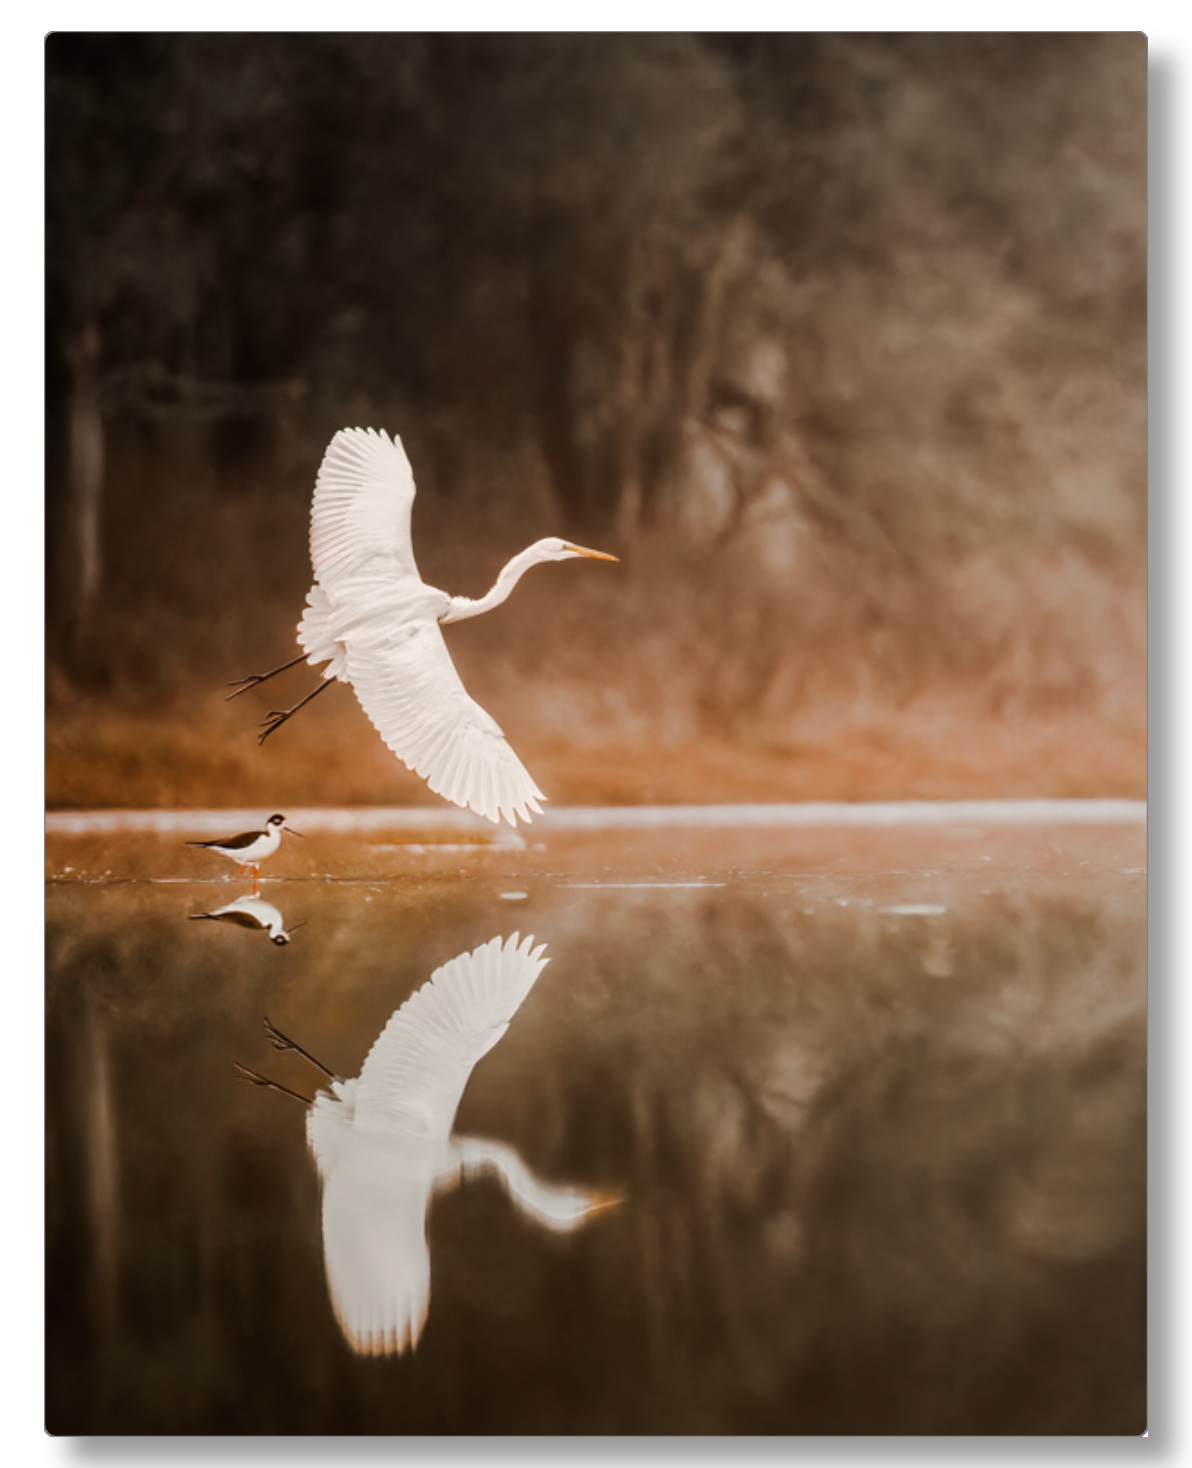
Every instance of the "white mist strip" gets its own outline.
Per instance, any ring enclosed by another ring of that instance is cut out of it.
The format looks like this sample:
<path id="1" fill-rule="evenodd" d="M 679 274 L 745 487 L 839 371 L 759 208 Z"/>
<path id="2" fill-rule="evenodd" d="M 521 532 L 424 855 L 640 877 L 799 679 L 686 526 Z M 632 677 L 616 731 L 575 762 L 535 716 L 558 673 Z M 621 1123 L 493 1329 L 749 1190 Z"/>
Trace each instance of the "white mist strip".
<path id="1" fill-rule="evenodd" d="M 1146 824 L 1147 802 L 1115 799 L 1000 800 L 777 804 L 563 808 L 548 810 L 533 823 L 532 831 L 572 831 L 739 828 L 884 827 L 936 825 L 1023 826 L 1035 825 Z M 151 833 L 219 836 L 260 827 L 268 815 L 262 809 L 203 811 L 154 810 L 50 812 L 46 816 L 46 834 L 77 835 Z M 298 830 L 356 835 L 378 832 L 468 832 L 488 837 L 486 844 L 519 846 L 522 838 L 511 831 L 498 832 L 484 819 L 464 810 L 414 807 L 351 809 L 296 809 L 286 817 Z"/>
<path id="2" fill-rule="evenodd" d="M 630 889 L 660 889 L 721 888 L 727 886 L 725 882 L 701 881 L 677 882 L 653 881 L 639 881 L 637 882 L 595 882 L 565 883 L 557 884 L 561 890 Z"/>
<path id="3" fill-rule="evenodd" d="M 303 833 L 358 835 L 376 833 L 456 834 L 480 836 L 480 846 L 506 846 L 521 850 L 525 843 L 521 835 L 504 826 L 498 831 L 491 823 L 465 810 L 408 807 L 398 808 L 300 808 L 287 811 L 287 822 Z M 219 836 L 262 827 L 270 814 L 264 807 L 253 810 L 135 810 L 52 812 L 46 814 L 46 834 L 97 835 L 124 833 Z"/>
<path id="4" fill-rule="evenodd" d="M 860 803 L 822 802 L 798 804 L 588 808 L 563 808 L 545 811 L 541 824 L 554 830 L 580 830 L 673 828 L 895 827 L 917 825 L 993 825 L 1146 824 L 1147 802 L 1116 799 L 1042 799 L 1038 800 L 909 801 Z"/>

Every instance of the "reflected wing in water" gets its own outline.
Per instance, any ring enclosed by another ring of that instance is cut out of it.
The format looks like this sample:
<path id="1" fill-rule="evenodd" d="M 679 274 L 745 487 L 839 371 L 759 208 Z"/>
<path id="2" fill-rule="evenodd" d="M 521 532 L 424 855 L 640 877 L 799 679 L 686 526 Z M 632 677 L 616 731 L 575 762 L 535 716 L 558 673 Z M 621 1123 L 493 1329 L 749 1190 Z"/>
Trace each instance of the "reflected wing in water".
<path id="1" fill-rule="evenodd" d="M 416 1345 L 427 1315 L 430 1290 L 430 1261 L 426 1230 L 426 1213 L 432 1178 L 424 1170 L 403 1168 L 402 1159 L 384 1155 L 381 1148 L 352 1147 L 324 1186 L 322 1217 L 325 1265 L 333 1308 L 345 1338 L 357 1353 L 372 1355 L 399 1353 Z"/>
<path id="2" fill-rule="evenodd" d="M 320 1092 L 308 1116 L 308 1137 L 323 1183 L 323 1229 L 326 1272 L 336 1316 L 352 1349 L 372 1355 L 396 1352 L 415 1346 L 427 1314 L 431 1283 L 425 1216 L 436 1179 L 459 1170 L 459 1159 L 449 1137 L 460 1098 L 475 1063 L 499 1041 L 545 965 L 544 946 L 515 935 L 504 943 L 499 937 L 446 963 L 395 1013 L 372 1048 L 357 1080 L 333 1082 L 331 1094 Z"/>
<path id="3" fill-rule="evenodd" d="M 442 965 L 423 986 L 395 1013 L 370 1051 L 355 1087 L 355 1112 L 357 1121 L 406 1136 L 438 1139 L 445 1146 L 464 1087 L 476 1063 L 500 1040 L 547 962 L 544 944 L 535 948 L 532 936 L 519 943 L 517 933 L 503 943 L 499 937 Z"/>

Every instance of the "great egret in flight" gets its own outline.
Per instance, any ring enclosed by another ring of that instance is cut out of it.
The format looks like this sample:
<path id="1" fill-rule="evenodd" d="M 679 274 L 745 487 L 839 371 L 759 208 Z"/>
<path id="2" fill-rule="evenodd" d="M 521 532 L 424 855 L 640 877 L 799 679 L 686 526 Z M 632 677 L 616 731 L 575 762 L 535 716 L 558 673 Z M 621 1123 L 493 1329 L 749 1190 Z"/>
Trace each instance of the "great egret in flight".
<path id="1" fill-rule="evenodd" d="M 302 834 L 285 825 L 286 817 L 281 814 L 273 814 L 268 819 L 265 829 L 244 832 L 231 837 L 212 841 L 196 841 L 186 843 L 190 846 L 214 851 L 229 858 L 240 866 L 242 873 L 251 871 L 255 883 L 259 875 L 259 863 L 273 855 L 279 847 L 282 830 L 298 837 Z"/>
<path id="2" fill-rule="evenodd" d="M 617 1199 L 547 1184 L 534 1177 L 512 1148 L 491 1141 L 451 1136 L 456 1110 L 475 1064 L 499 1042 L 545 965 L 544 946 L 514 935 L 505 942 L 498 937 L 445 963 L 395 1012 L 369 1052 L 358 1078 L 342 1080 L 265 1020 L 275 1050 L 293 1050 L 328 1076 L 331 1091 L 320 1090 L 312 1100 L 238 1064 L 241 1079 L 290 1094 L 310 1106 L 306 1134 L 322 1183 L 322 1224 L 326 1273 L 334 1311 L 348 1343 L 361 1354 L 382 1355 L 414 1348 L 426 1319 L 431 1289 L 427 1218 L 431 1197 L 457 1185 L 465 1175 L 494 1171 L 518 1206 L 551 1229 L 568 1230 Z"/>
<path id="3" fill-rule="evenodd" d="M 410 464 L 399 439 L 379 430 L 341 429 L 330 443 L 318 473 L 312 506 L 310 544 L 315 578 L 297 634 L 304 655 L 268 673 L 240 679 L 232 698 L 298 663 L 325 664 L 322 684 L 292 708 L 269 713 L 260 742 L 336 679 L 349 683 L 387 746 L 436 793 L 495 822 L 529 820 L 544 797 L 506 741 L 499 724 L 465 692 L 439 628 L 481 614 L 503 603 L 525 571 L 536 564 L 579 557 L 613 561 L 618 558 L 553 537 L 539 540 L 508 562 L 487 594 L 477 600 L 451 595 L 423 583 L 415 563 L 411 535 L 411 512 L 416 490 Z"/>

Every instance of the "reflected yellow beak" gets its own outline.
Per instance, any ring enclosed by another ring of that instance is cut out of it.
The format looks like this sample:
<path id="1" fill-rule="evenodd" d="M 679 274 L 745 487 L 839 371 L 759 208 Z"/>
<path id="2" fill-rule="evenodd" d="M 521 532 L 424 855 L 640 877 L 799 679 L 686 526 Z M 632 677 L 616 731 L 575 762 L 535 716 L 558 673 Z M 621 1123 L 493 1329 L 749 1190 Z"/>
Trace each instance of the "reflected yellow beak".
<path id="1" fill-rule="evenodd" d="M 591 1194 L 587 1216 L 593 1213 L 617 1206 L 624 1202 L 624 1196 L 597 1191 Z"/>
<path id="2" fill-rule="evenodd" d="M 566 543 L 566 549 L 579 556 L 616 562 L 620 559 L 613 555 L 578 546 L 570 543 Z"/>

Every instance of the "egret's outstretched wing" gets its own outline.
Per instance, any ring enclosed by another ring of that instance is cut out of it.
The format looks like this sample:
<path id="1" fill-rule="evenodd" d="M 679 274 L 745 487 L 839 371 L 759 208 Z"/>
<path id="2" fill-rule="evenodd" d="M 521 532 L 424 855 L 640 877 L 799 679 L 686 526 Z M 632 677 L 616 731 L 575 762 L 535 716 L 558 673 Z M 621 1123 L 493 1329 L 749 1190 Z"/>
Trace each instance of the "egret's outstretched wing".
<path id="1" fill-rule="evenodd" d="M 368 1054 L 355 1088 L 356 1122 L 406 1136 L 437 1137 L 445 1147 L 462 1093 L 474 1066 L 501 1038 L 548 960 L 544 956 L 545 944 L 535 948 L 532 936 L 519 943 L 517 933 L 503 943 L 499 937 L 442 965 L 422 987 L 394 1014 Z"/>
<path id="2" fill-rule="evenodd" d="M 311 558 L 317 581 L 332 590 L 345 579 L 377 569 L 418 578 L 411 537 L 412 507 L 416 491 L 412 470 L 399 438 L 390 439 L 383 430 L 353 428 L 338 430 L 327 449 L 318 473 L 312 506 L 310 538 Z"/>
<path id="3" fill-rule="evenodd" d="M 400 1151 L 391 1157 L 382 1145 L 355 1137 L 324 1184 L 322 1215 L 325 1268 L 334 1311 L 348 1343 L 361 1354 L 381 1355 L 414 1348 L 427 1315 L 430 1291 L 430 1262 L 425 1222 L 432 1178 L 426 1168 L 405 1168 Z"/>
<path id="4" fill-rule="evenodd" d="M 518 817 L 527 822 L 545 798 L 507 742 L 499 725 L 464 689 L 436 621 L 425 615 L 413 615 L 381 637 L 349 639 L 345 657 L 346 673 L 366 714 L 388 747 L 409 767 L 425 779 L 432 791 L 497 823 L 502 817 L 516 827 Z"/>

